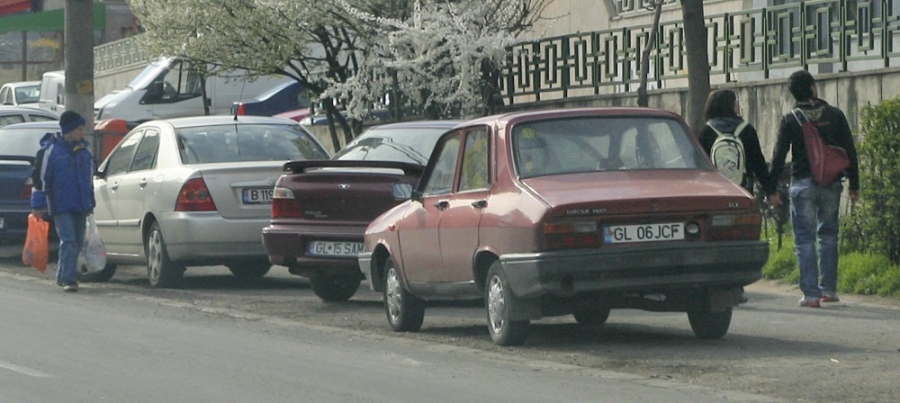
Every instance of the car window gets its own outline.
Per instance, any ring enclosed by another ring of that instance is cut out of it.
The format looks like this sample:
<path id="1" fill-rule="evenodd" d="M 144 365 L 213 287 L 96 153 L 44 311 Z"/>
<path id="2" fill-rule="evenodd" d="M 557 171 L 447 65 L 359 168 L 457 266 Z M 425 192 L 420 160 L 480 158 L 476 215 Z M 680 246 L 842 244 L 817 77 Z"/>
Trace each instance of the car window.
<path id="1" fill-rule="evenodd" d="M 225 124 L 176 129 L 182 163 L 190 164 L 248 161 L 266 161 L 327 159 L 328 155 L 307 131 L 296 125 L 266 124 Z"/>
<path id="2" fill-rule="evenodd" d="M 460 142 L 460 133 L 455 133 L 443 139 L 442 143 L 437 146 L 441 148 L 438 153 L 438 157 L 434 162 L 422 192 L 425 195 L 438 195 L 451 193 L 459 154 Z"/>
<path id="3" fill-rule="evenodd" d="M 110 155 L 104 170 L 108 176 L 119 175 L 127 172 L 131 166 L 135 151 L 142 137 L 143 131 L 136 131 L 124 138 L 117 147 Z"/>
<path id="4" fill-rule="evenodd" d="M 30 116 L 31 120 L 36 122 L 47 121 L 54 121 L 58 120 L 57 118 L 48 116 L 31 114 Z"/>
<path id="5" fill-rule="evenodd" d="M 13 114 L 7 115 L 0 116 L 0 127 L 2 127 L 10 124 L 21 123 L 25 121 L 24 115 L 19 114 Z"/>
<path id="6" fill-rule="evenodd" d="M 159 142 L 159 133 L 157 129 L 153 128 L 148 128 L 145 132 L 136 150 L 131 167 L 131 171 L 135 171 L 151 169 L 154 165 L 156 159 Z"/>
<path id="7" fill-rule="evenodd" d="M 460 177 L 459 191 L 464 191 L 485 188 L 489 185 L 489 172 L 488 168 L 489 158 L 488 134 L 486 129 L 482 128 L 481 129 L 471 130 L 467 133 L 466 138 Z"/>
<path id="8" fill-rule="evenodd" d="M 395 128 L 391 129 L 376 129 L 363 134 L 356 140 L 347 145 L 332 158 L 338 160 L 391 161 L 413 163 L 423 165 L 427 164 L 428 158 L 431 153 L 438 138 L 449 129 L 443 128 Z"/>
<path id="9" fill-rule="evenodd" d="M 524 178 L 536 176 L 593 171 L 650 169 L 677 169 L 710 168 L 694 144 L 690 136 L 676 120 L 653 117 L 579 117 L 517 124 L 513 129 L 513 150 L 517 172 Z"/>
<path id="10" fill-rule="evenodd" d="M 2 87 L 4 88 L 0 88 L 0 104 L 7 105 L 14 105 L 11 92 L 11 89 L 8 87 Z"/>

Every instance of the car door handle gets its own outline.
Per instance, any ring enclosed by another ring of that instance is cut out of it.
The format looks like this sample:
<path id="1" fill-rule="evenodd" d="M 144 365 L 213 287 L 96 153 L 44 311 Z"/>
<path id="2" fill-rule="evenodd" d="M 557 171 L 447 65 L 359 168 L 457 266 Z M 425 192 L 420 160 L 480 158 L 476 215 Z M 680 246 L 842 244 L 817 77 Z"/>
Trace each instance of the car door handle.
<path id="1" fill-rule="evenodd" d="M 482 199 L 483 200 L 478 200 L 471 203 L 472 206 L 476 208 L 483 208 L 487 207 L 487 201 Z"/>
<path id="2" fill-rule="evenodd" d="M 139 186 L 142 188 L 146 187 L 147 183 L 148 183 L 146 178 L 144 178 L 139 182 Z"/>
<path id="3" fill-rule="evenodd" d="M 449 206 L 449 201 L 447 200 L 438 200 L 434 205 L 436 208 L 440 210 L 444 210 L 448 208 Z"/>
<path id="4" fill-rule="evenodd" d="M 113 182 L 109 187 L 110 189 L 115 190 L 119 187 L 119 183 L 117 182 Z"/>

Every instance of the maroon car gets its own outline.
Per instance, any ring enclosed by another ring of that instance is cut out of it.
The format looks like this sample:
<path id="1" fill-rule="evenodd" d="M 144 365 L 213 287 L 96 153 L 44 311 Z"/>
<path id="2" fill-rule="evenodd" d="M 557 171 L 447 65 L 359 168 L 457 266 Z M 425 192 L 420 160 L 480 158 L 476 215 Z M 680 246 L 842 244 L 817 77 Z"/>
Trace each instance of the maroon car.
<path id="1" fill-rule="evenodd" d="M 382 125 L 371 128 L 345 147 L 329 160 L 314 160 L 296 161 L 285 164 L 286 173 L 277 180 L 274 190 L 270 225 L 262 229 L 262 239 L 271 263 L 288 267 L 291 273 L 309 278 L 313 292 L 324 301 L 345 301 L 355 294 L 363 277 L 357 262 L 357 254 L 363 250 L 363 232 L 371 220 L 392 207 L 408 199 L 422 172 L 437 139 L 460 122 L 452 121 L 417 121 Z"/>
<path id="2" fill-rule="evenodd" d="M 495 344 L 516 345 L 524 342 L 530 320 L 569 314 L 582 324 L 603 324 L 612 309 L 633 308 L 655 311 L 686 312 L 693 332 L 700 338 L 722 338 L 729 328 L 733 309 L 741 299 L 742 287 L 758 280 L 768 256 L 768 243 L 760 240 L 761 216 L 754 197 L 722 176 L 712 165 L 681 118 L 672 112 L 643 108 L 588 108 L 509 113 L 466 122 L 440 138 L 412 198 L 373 220 L 365 232 L 365 252 L 359 255 L 359 265 L 374 289 L 383 292 L 388 321 L 395 331 L 418 331 L 423 323 L 426 299 L 484 299 L 489 332 Z"/>

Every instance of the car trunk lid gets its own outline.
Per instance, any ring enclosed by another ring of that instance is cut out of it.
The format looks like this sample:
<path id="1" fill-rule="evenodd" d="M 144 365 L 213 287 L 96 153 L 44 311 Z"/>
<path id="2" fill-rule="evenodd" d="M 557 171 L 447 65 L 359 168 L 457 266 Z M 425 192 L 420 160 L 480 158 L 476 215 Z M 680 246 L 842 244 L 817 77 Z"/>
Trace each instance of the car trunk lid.
<path id="1" fill-rule="evenodd" d="M 267 161 L 261 162 L 207 164 L 200 166 L 199 173 L 206 185 L 220 215 L 224 218 L 232 219 L 249 218 L 264 218 L 269 217 L 271 209 L 271 193 L 277 179 L 283 172 L 284 161 Z"/>

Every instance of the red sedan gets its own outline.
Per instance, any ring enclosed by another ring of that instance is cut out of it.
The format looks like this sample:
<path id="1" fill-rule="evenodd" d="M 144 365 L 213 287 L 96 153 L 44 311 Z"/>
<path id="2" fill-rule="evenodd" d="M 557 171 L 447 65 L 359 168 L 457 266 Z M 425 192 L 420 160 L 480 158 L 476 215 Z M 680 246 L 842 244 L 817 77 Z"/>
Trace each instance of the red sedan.
<path id="1" fill-rule="evenodd" d="M 490 336 L 499 345 L 523 344 L 530 321 L 549 316 L 572 314 L 578 323 L 598 325 L 607 321 L 611 309 L 634 308 L 655 311 L 686 312 L 691 326 L 698 338 L 723 338 L 731 324 L 732 308 L 740 302 L 743 287 L 758 280 L 768 256 L 768 244 L 760 239 L 761 216 L 754 197 L 716 171 L 680 116 L 666 111 L 642 108 L 588 108 L 518 112 L 477 119 L 463 124 L 441 137 L 411 198 L 375 219 L 365 231 L 365 252 L 359 255 L 359 265 L 375 290 L 383 292 L 388 321 L 395 331 L 418 331 L 423 323 L 426 299 L 484 299 Z"/>

